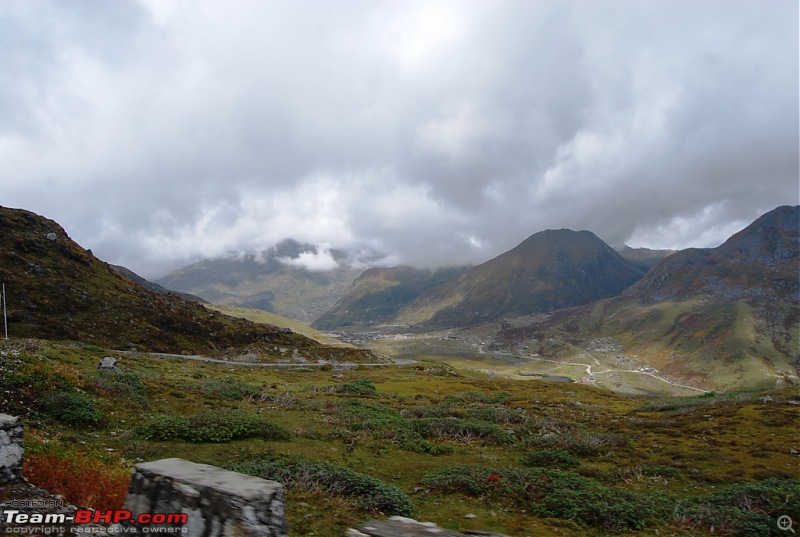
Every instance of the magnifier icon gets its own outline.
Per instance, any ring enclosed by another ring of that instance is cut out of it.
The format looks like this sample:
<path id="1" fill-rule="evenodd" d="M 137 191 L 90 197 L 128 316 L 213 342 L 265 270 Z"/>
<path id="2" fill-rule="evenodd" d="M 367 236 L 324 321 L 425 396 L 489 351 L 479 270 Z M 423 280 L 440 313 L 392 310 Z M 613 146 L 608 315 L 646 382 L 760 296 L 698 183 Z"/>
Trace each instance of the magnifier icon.
<path id="1" fill-rule="evenodd" d="M 779 529 L 785 531 L 790 531 L 793 535 L 795 532 L 792 526 L 793 526 L 793 522 L 791 518 L 786 515 L 781 515 L 777 520 L 777 525 Z"/>

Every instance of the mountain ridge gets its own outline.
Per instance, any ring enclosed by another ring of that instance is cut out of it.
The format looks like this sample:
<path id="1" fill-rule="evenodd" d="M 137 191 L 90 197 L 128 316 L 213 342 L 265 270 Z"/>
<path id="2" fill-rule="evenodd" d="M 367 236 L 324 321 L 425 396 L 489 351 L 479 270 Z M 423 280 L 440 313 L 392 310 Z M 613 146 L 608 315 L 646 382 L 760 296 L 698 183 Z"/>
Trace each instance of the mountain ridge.
<path id="1" fill-rule="evenodd" d="M 372 361 L 373 355 L 369 351 L 352 349 L 331 349 L 289 330 L 223 315 L 172 294 L 154 292 L 123 276 L 114 268 L 74 242 L 57 222 L 25 210 L 0 207 L 0 281 L 5 282 L 9 333 L 15 337 L 77 341 L 108 348 L 187 354 L 227 356 L 242 352 L 258 352 L 279 359 L 270 349 L 296 349 L 300 355 L 313 357 L 353 355 L 353 361 Z"/>

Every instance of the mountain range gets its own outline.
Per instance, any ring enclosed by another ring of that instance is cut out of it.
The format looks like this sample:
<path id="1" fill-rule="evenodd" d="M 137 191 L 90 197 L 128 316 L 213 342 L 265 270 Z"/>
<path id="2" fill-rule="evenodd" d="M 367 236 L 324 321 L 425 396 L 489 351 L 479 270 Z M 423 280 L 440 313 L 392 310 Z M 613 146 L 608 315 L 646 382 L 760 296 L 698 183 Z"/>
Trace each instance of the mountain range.
<path id="1" fill-rule="evenodd" d="M 518 343 L 548 339 L 574 345 L 601 338 L 612 338 L 633 353 L 645 356 L 667 374 L 696 384 L 705 382 L 716 387 L 753 386 L 754 382 L 773 384 L 794 370 L 800 376 L 800 206 L 783 206 L 767 213 L 716 248 L 682 250 L 662 260 L 641 279 L 618 296 L 580 307 L 560 311 L 524 325 L 507 325 L 498 335 L 498 339 Z"/>
<path id="2" fill-rule="evenodd" d="M 401 309 L 391 322 L 396 324 L 415 325 L 437 328 L 477 325 L 510 316 L 518 316 L 554 310 L 587 303 L 618 294 L 642 277 L 644 270 L 625 259 L 591 232 L 562 229 L 536 233 L 511 250 L 485 263 L 464 272 L 420 294 Z M 336 305 L 329 315 L 348 305 L 344 302 Z"/>
<path id="3" fill-rule="evenodd" d="M 269 343 L 326 354 L 319 343 L 286 329 L 234 319 L 208 309 L 169 290 L 170 282 L 184 282 L 181 291 L 203 289 L 202 299 L 220 302 L 237 300 L 266 309 L 290 309 L 316 320 L 315 327 L 327 330 L 397 329 L 404 326 L 420 331 L 500 325 L 494 343 L 536 349 L 585 349 L 596 339 L 610 339 L 645 358 L 673 377 L 702 383 L 713 377 L 715 386 L 743 386 L 751 379 L 786 379 L 787 372 L 800 368 L 800 205 L 771 210 L 718 247 L 667 252 L 627 248 L 618 253 L 589 231 L 549 230 L 536 233 L 511 250 L 478 266 L 431 270 L 408 267 L 372 268 L 362 272 L 344 251 L 322 251 L 290 239 L 257 256 L 202 262 L 173 273 L 155 286 L 123 268 L 108 265 L 72 241 L 57 223 L 24 210 L 0 208 L 0 277 L 7 287 L 9 324 L 16 336 L 75 340 L 113 348 L 212 354 Z M 325 255 L 333 268 L 324 272 L 303 265 L 310 257 Z"/>
<path id="4" fill-rule="evenodd" d="M 337 330 L 388 324 L 423 324 L 429 327 L 456 325 L 480 323 L 507 315 L 515 315 L 575 305 L 617 294 L 626 288 L 671 251 L 625 248 L 617 253 L 589 231 L 549 230 L 534 235 L 512 250 L 477 267 L 452 267 L 429 269 L 407 266 L 362 268 L 380 258 L 375 254 L 364 260 L 342 250 L 329 250 L 331 265 L 324 270 L 312 270 L 299 262 L 303 256 L 321 254 L 317 246 L 288 239 L 262 252 L 219 259 L 207 259 L 172 272 L 151 284 L 214 303 L 259 309 L 291 318 L 323 330 Z"/>
<path id="5" fill-rule="evenodd" d="M 217 259 L 207 259 L 175 271 L 154 282 L 159 285 L 172 290 L 194 295 L 213 303 L 259 309 L 294 319 L 308 324 L 328 310 L 349 288 L 362 271 L 363 261 L 341 250 L 333 249 L 323 252 L 315 245 L 287 239 L 262 252 Z M 325 254 L 329 265 L 325 270 L 313 270 L 303 265 L 302 261 L 309 256 L 316 257 Z"/>

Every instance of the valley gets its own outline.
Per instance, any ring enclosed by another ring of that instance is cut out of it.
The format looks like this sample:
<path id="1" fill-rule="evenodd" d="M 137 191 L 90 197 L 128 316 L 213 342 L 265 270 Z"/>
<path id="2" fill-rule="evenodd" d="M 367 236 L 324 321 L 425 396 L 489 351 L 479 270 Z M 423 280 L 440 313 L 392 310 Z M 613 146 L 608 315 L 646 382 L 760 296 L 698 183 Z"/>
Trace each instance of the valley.
<path id="1" fill-rule="evenodd" d="M 608 339 L 592 340 L 584 347 L 559 344 L 557 352 L 546 356 L 531 349 L 542 349 L 531 340 L 531 345 L 501 343 L 494 339 L 492 330 L 499 330 L 499 326 L 490 326 L 475 330 L 433 332 L 420 334 L 412 333 L 382 334 L 378 332 L 334 334 L 342 340 L 358 342 L 377 353 L 396 359 L 428 360 L 445 363 L 468 375 L 479 375 L 519 380 L 552 380 L 558 382 L 574 382 L 612 391 L 621 394 L 641 396 L 685 396 L 706 393 L 710 391 L 699 386 L 685 385 L 660 373 L 645 359 L 635 355 L 625 356 L 623 346 Z M 555 346 L 555 340 L 548 342 Z"/>
<path id="2" fill-rule="evenodd" d="M 458 531 L 490 531 L 512 536 L 700 535 L 775 536 L 777 516 L 800 517 L 798 333 L 800 284 L 796 280 L 800 207 L 775 209 L 716 249 L 681 251 L 661 259 L 659 252 L 636 252 L 638 264 L 630 263 L 591 233 L 565 230 L 534 235 L 516 249 L 478 267 L 435 271 L 399 267 L 364 271 L 336 301 L 313 328 L 295 319 L 241 305 L 206 303 L 194 293 L 180 296 L 103 262 L 72 241 L 57 223 L 26 211 L 0 208 L 0 277 L 7 283 L 10 339 L 0 341 L 0 409 L 25 420 L 25 475 L 34 483 L 74 504 L 101 509 L 120 508 L 135 463 L 175 456 L 285 483 L 290 535 L 339 536 L 370 517 L 413 516 Z M 282 283 L 305 281 L 299 312 L 315 288 L 343 281 L 282 266 L 284 258 L 311 248 L 290 241 L 262 260 Z M 236 286 L 240 291 L 263 276 L 260 262 L 250 258 Z M 13 488 L 0 487 L 0 506 L 16 500 Z M 210 272 L 219 275 L 238 263 L 230 258 Z M 188 272 L 196 279 L 209 267 L 201 263 Z"/>

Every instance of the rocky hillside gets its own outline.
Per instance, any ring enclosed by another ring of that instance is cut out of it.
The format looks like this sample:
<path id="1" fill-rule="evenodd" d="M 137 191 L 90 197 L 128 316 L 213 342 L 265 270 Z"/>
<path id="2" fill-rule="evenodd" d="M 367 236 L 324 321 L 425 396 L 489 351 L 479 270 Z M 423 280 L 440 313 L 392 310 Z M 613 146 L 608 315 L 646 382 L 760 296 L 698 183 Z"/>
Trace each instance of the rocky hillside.
<path id="1" fill-rule="evenodd" d="M 800 249 L 800 207 L 782 206 L 767 213 L 741 231 L 731 237 L 719 247 L 711 249 L 687 249 L 668 257 L 654 268 L 646 277 L 625 293 L 627 297 L 650 301 L 679 300 L 699 296 L 715 301 L 740 298 L 799 301 L 800 297 L 800 281 L 798 277 L 798 257 Z"/>
<path id="2" fill-rule="evenodd" d="M 796 360 L 800 350 L 800 207 L 783 206 L 767 213 L 717 248 L 683 250 L 663 260 L 642 279 L 618 297 L 587 306 L 559 312 L 531 324 L 506 328 L 498 335 L 501 339 L 518 342 L 548 339 L 574 347 L 598 337 L 612 338 L 631 352 L 645 357 L 671 376 L 718 389 L 747 386 L 771 386 L 781 382 L 794 382 Z"/>
<path id="3" fill-rule="evenodd" d="M 179 353 L 222 354 L 236 349 L 285 348 L 302 350 L 303 354 L 325 354 L 325 349 L 316 342 L 288 330 L 222 315 L 174 295 L 151 291 L 122 276 L 114 269 L 71 240 L 63 228 L 55 222 L 24 210 L 0 208 L 0 279 L 6 286 L 9 334 L 13 337 L 28 337 L 46 339 L 73 340 L 105 347 Z M 334 353 L 350 352 L 361 355 L 366 351 L 336 349 Z M 363 361 L 364 357 L 354 356 L 355 361 Z"/>
<path id="4" fill-rule="evenodd" d="M 644 271 L 625 259 L 590 231 L 545 230 L 533 235 L 513 249 L 418 297 L 398 314 L 397 321 L 406 324 L 422 324 L 433 327 L 471 326 L 510 316 L 517 316 L 543 312 L 584 304 L 617 295 L 642 277 Z"/>
<path id="5" fill-rule="evenodd" d="M 156 279 L 156 283 L 168 289 L 193 294 L 213 303 L 260 309 L 294 319 L 307 324 L 311 322 L 334 305 L 336 301 L 346 293 L 361 270 L 348 264 L 348 254 L 338 250 L 330 250 L 329 254 L 336 263 L 335 267 L 328 270 L 309 270 L 297 262 L 305 256 L 316 256 L 321 254 L 316 246 L 288 239 L 257 255 L 251 254 L 241 257 L 204 260 L 175 271 L 162 278 Z"/>

